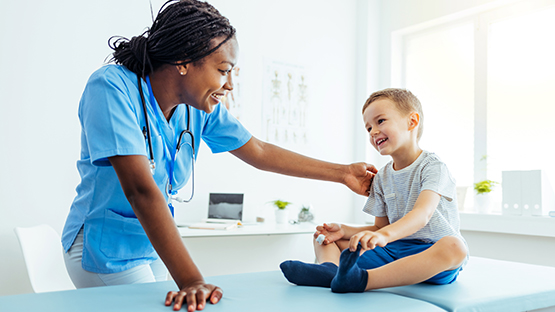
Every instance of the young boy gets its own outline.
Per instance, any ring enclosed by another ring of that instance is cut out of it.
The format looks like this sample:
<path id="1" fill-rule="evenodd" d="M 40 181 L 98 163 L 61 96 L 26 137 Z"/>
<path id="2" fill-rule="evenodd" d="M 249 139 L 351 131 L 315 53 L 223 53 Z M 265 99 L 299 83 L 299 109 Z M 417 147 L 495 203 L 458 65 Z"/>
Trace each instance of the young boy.
<path id="1" fill-rule="evenodd" d="M 435 154 L 422 150 L 418 145 L 423 129 L 423 114 L 420 102 L 411 92 L 403 89 L 386 89 L 372 94 L 363 106 L 363 118 L 371 143 L 381 155 L 390 155 L 393 159 L 378 172 L 373 181 L 364 211 L 376 217 L 374 226 L 355 227 L 331 223 L 318 226 L 314 237 L 324 234 L 325 238 L 322 245 L 314 243 L 318 265 L 296 261 L 285 261 L 280 266 L 285 276 L 290 282 L 298 285 L 330 287 L 333 292 L 362 292 L 367 290 L 420 283 L 447 284 L 454 282 L 468 257 L 467 245 L 460 233 L 456 194 L 456 185 L 446 166 Z"/>

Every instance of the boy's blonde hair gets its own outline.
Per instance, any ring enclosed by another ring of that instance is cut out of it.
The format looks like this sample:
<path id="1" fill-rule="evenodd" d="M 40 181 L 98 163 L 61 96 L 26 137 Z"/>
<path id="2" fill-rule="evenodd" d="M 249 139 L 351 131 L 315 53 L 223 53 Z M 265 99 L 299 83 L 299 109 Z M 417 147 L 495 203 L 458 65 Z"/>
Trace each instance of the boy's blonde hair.
<path id="1" fill-rule="evenodd" d="M 415 96 L 409 91 L 405 89 L 395 88 L 388 88 L 383 90 L 372 93 L 363 106 L 362 113 L 364 113 L 365 109 L 372 103 L 379 99 L 388 99 L 396 104 L 396 108 L 400 113 L 408 115 L 413 112 L 419 113 L 420 118 L 419 127 L 417 135 L 418 141 L 421 137 L 423 132 L 423 121 L 424 117 L 421 103 L 416 96 Z"/>

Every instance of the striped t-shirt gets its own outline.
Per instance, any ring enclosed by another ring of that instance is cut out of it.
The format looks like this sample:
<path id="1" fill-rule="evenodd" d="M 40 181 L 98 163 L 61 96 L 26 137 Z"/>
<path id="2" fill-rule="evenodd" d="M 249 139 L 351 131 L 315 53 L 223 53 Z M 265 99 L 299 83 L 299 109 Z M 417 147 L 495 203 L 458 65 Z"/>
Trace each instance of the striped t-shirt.
<path id="1" fill-rule="evenodd" d="M 456 184 L 447 167 L 434 153 L 423 151 L 416 161 L 407 167 L 397 171 L 393 169 L 393 160 L 384 166 L 374 178 L 368 199 L 362 211 L 377 217 L 388 217 L 389 223 L 393 224 L 411 211 L 420 193 L 424 190 L 431 190 L 441 196 L 439 203 L 429 222 L 422 228 L 413 234 L 402 239 L 417 239 L 429 243 L 434 243 L 446 236 L 456 236 L 464 240 L 460 233 L 460 222 L 457 205 L 456 194 Z"/>

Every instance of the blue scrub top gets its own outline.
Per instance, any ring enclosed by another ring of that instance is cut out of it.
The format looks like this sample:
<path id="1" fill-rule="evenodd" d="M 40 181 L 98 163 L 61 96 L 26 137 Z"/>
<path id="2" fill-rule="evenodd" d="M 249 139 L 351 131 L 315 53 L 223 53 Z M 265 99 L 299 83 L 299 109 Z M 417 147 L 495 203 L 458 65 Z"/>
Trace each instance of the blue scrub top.
<path id="1" fill-rule="evenodd" d="M 106 65 L 92 74 L 84 90 L 79 107 L 79 116 L 82 129 L 81 138 L 81 154 L 77 166 L 81 179 L 62 234 L 62 243 L 66 252 L 70 249 L 80 229 L 84 227 L 84 239 L 82 267 L 86 270 L 98 273 L 115 273 L 155 261 L 158 257 L 124 194 L 117 176 L 107 157 L 119 155 L 143 155 L 149 157 L 147 141 L 143 133 L 145 122 L 136 75 L 122 65 Z M 195 138 L 195 156 L 191 155 L 192 149 L 183 146 L 177 154 L 175 165 L 173 189 L 178 190 L 186 184 L 190 176 L 193 156 L 196 160 L 201 138 L 214 153 L 229 151 L 242 147 L 252 136 L 220 103 L 210 115 L 191 106 L 190 128 Z M 157 103 L 150 103 L 149 87 L 141 80 L 150 125 L 153 150 L 156 166 L 154 178 L 159 188 L 167 199 L 165 188 L 168 178 L 171 156 L 175 151 L 175 144 L 180 133 L 187 128 L 187 111 L 185 105 L 178 105 L 170 120 L 166 121 Z M 184 144 L 191 144 L 191 136 L 183 135 Z"/>

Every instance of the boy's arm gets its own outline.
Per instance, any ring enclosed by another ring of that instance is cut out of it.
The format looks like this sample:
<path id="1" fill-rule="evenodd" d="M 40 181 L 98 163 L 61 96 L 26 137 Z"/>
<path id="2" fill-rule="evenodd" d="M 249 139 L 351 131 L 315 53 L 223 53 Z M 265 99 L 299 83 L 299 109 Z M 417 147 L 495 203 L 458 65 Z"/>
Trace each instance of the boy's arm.
<path id="1" fill-rule="evenodd" d="M 414 233 L 425 226 L 429 221 L 439 203 L 440 195 L 434 191 L 428 190 L 423 190 L 420 194 L 412 210 L 403 217 L 392 224 L 383 227 L 376 231 L 366 230 L 353 235 L 350 241 L 349 247 L 351 251 L 355 251 L 360 241 L 364 249 L 372 249 L 378 246 L 383 247 L 389 243 L 406 237 Z"/>
<path id="2" fill-rule="evenodd" d="M 416 202 L 412 210 L 403 217 L 388 227 L 377 232 L 379 232 L 388 238 L 388 242 L 392 242 L 410 235 L 416 232 L 425 226 L 429 221 L 439 203 L 440 195 L 433 191 L 429 190 L 425 190 L 420 193 Z"/>
<path id="3" fill-rule="evenodd" d="M 314 234 L 314 238 L 317 238 L 320 234 L 324 234 L 326 238 L 323 242 L 325 245 L 341 239 L 349 240 L 353 235 L 362 231 L 377 231 L 385 226 L 389 225 L 389 221 L 387 217 L 375 217 L 374 225 L 362 226 L 351 226 L 343 224 L 331 223 L 325 223 L 321 226 L 317 226 L 316 231 Z"/>
<path id="4" fill-rule="evenodd" d="M 375 217 L 374 225 L 355 227 L 342 224 L 341 226 L 344 231 L 343 239 L 349 239 L 354 235 L 362 231 L 374 231 L 374 232 L 378 231 L 388 225 L 389 225 L 389 221 L 387 217 Z"/>

